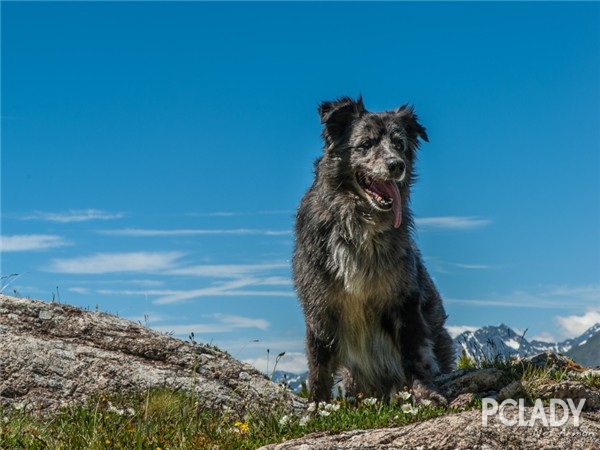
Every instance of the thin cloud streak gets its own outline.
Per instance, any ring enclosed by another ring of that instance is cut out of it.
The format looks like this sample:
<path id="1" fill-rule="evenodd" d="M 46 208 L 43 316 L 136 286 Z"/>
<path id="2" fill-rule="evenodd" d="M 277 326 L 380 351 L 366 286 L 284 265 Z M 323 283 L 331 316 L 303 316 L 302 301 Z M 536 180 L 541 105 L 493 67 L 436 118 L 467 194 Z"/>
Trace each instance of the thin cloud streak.
<path id="1" fill-rule="evenodd" d="M 516 291 L 503 295 L 501 299 L 497 293 L 494 298 L 465 299 L 459 298 L 445 298 L 445 302 L 449 304 L 460 304 L 487 307 L 535 308 L 562 309 L 567 310 L 592 308 L 596 309 L 600 303 L 600 286 L 590 285 L 592 286 L 564 286 L 560 287 L 548 286 L 541 286 L 537 288 L 537 292 Z"/>
<path id="2" fill-rule="evenodd" d="M 454 265 L 459 268 L 463 269 L 474 270 L 481 270 L 492 269 L 493 267 L 489 265 L 483 264 L 469 264 L 455 263 Z"/>
<path id="3" fill-rule="evenodd" d="M 554 318 L 555 323 L 561 328 L 561 336 L 569 338 L 580 335 L 594 325 L 600 323 L 600 307 L 595 307 L 597 308 L 588 311 L 582 315 L 556 316 Z"/>
<path id="4" fill-rule="evenodd" d="M 308 369 L 308 364 L 306 354 L 301 352 L 287 352 L 277 360 L 277 365 L 275 366 L 277 355 L 272 355 L 272 357 L 261 356 L 256 358 L 247 358 L 242 361 L 253 366 L 258 370 L 264 373 L 268 376 L 271 376 L 274 370 L 288 372 L 297 374 L 306 372 Z"/>
<path id="5" fill-rule="evenodd" d="M 24 235 L 0 236 L 0 252 L 16 252 L 37 251 L 67 246 L 70 245 L 68 241 L 59 236 L 42 234 L 33 234 L 31 235 Z"/>
<path id="6" fill-rule="evenodd" d="M 469 331 L 473 332 L 480 328 L 481 327 L 475 326 L 469 326 L 465 325 L 453 326 L 449 325 L 445 327 L 453 339 L 455 338 L 464 332 Z"/>
<path id="7" fill-rule="evenodd" d="M 188 215 L 196 217 L 230 217 L 249 216 L 284 215 L 288 215 L 293 216 L 296 212 L 292 210 L 275 210 L 273 211 L 266 211 L 244 212 L 236 212 L 220 211 L 205 213 L 192 213 Z"/>
<path id="8" fill-rule="evenodd" d="M 127 272 L 161 272 L 173 268 L 175 261 L 182 257 L 184 254 L 180 252 L 133 252 L 129 253 L 97 253 L 90 256 L 60 259 L 62 258 L 53 259 L 50 264 L 45 270 L 48 272 L 73 274 L 99 274 Z"/>
<path id="9" fill-rule="evenodd" d="M 492 223 L 492 221 L 488 219 L 468 216 L 442 216 L 440 217 L 432 217 L 416 218 L 415 223 L 418 228 L 427 229 L 440 229 L 463 230 L 482 228 Z"/>
<path id="10" fill-rule="evenodd" d="M 251 229 L 177 229 L 171 230 L 149 229 L 127 228 L 128 229 L 108 230 L 97 230 L 99 234 L 115 236 L 140 237 L 160 237 L 183 236 L 221 235 L 230 235 L 251 236 L 255 235 L 272 236 L 288 236 L 292 234 L 292 230 L 273 230 Z"/>
<path id="11" fill-rule="evenodd" d="M 204 317 L 210 318 L 216 321 L 211 323 L 191 324 L 161 325 L 151 327 L 156 331 L 179 335 L 189 334 L 193 332 L 195 335 L 219 333 L 228 333 L 243 329 L 256 329 L 266 331 L 270 326 L 270 322 L 264 319 L 258 318 L 253 318 L 229 314 L 212 314 Z"/>
<path id="12" fill-rule="evenodd" d="M 280 277 L 251 277 L 249 278 L 240 278 L 202 288 L 187 290 L 161 289 L 102 289 L 94 290 L 76 287 L 70 289 L 74 292 L 87 295 L 94 294 L 99 295 L 118 296 L 153 297 L 152 304 L 160 305 L 180 303 L 194 299 L 209 297 L 294 297 L 295 295 L 291 287 L 291 280 Z M 278 287 L 285 286 L 290 286 L 290 290 L 283 290 L 279 289 L 271 290 L 261 289 L 253 290 L 248 288 L 260 286 L 265 287 L 274 286 Z"/>
<path id="13" fill-rule="evenodd" d="M 237 265 L 229 265 L 225 264 L 221 265 L 199 265 L 174 269 L 169 271 L 169 275 L 178 275 L 198 277 L 233 278 L 238 278 L 250 276 L 268 272 L 279 269 L 289 269 L 289 263 L 267 263 L 263 264 Z M 281 281 L 277 278 L 272 281 Z"/>
<path id="14" fill-rule="evenodd" d="M 32 213 L 17 217 L 21 220 L 30 220 L 45 221 L 63 223 L 82 222 L 96 220 L 112 220 L 124 218 L 124 214 L 119 212 L 115 213 L 93 209 L 86 209 L 84 210 L 71 210 L 64 212 L 60 212 L 56 213 L 52 212 L 46 212 L 36 211 Z"/>

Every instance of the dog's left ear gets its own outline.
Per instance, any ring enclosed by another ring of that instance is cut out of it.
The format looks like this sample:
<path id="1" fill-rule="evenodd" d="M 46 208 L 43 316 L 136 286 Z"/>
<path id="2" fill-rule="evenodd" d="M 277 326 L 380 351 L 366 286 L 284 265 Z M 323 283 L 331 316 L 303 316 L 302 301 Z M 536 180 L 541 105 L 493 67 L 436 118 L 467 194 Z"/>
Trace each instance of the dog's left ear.
<path id="1" fill-rule="evenodd" d="M 327 101 L 320 104 L 318 110 L 321 122 L 324 126 L 322 134 L 328 148 L 333 146 L 344 136 L 345 132 L 352 123 L 356 119 L 363 115 L 366 111 L 362 99 L 361 95 L 356 101 L 348 97 L 344 97 L 334 101 Z"/>
<path id="2" fill-rule="evenodd" d="M 414 112 L 414 106 L 404 105 L 399 108 L 395 111 L 400 121 L 401 120 L 407 131 L 410 138 L 415 140 L 420 137 L 424 142 L 429 142 L 426 130 L 418 121 L 418 117 Z"/>

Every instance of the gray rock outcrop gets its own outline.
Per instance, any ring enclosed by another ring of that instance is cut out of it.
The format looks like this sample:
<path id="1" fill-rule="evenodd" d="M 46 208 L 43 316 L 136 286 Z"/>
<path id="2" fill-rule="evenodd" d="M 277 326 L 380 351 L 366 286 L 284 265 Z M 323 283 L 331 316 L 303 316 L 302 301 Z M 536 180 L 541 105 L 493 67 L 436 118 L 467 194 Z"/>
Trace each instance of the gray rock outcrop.
<path id="1" fill-rule="evenodd" d="M 317 433 L 283 443 L 264 446 L 259 450 L 423 450 L 517 450 L 528 449 L 543 450 L 547 449 L 596 450 L 600 448 L 600 412 L 581 413 L 579 426 L 575 426 L 572 419 L 562 427 L 543 427 L 539 421 L 532 427 L 507 426 L 499 421 L 497 417 L 491 418 L 486 426 L 482 426 L 481 411 L 473 410 L 440 417 L 402 427 L 373 430 L 355 430 L 336 434 L 326 433 Z M 509 406 L 504 413 L 507 418 L 516 418 L 518 413 L 516 407 Z M 526 413 L 527 418 L 531 415 L 531 407 Z"/>
<path id="2" fill-rule="evenodd" d="M 197 394 L 199 408 L 231 413 L 241 417 L 251 408 L 281 406 L 282 410 L 291 413 L 304 407 L 299 399 L 267 379 L 262 373 L 222 352 L 204 345 L 184 341 L 167 336 L 127 320 L 103 313 L 84 310 L 71 306 L 0 295 L 0 405 L 7 407 L 24 407 L 29 410 L 52 411 L 66 404 L 83 404 L 92 394 L 131 391 L 143 392 L 148 389 L 163 387 L 188 390 Z"/>

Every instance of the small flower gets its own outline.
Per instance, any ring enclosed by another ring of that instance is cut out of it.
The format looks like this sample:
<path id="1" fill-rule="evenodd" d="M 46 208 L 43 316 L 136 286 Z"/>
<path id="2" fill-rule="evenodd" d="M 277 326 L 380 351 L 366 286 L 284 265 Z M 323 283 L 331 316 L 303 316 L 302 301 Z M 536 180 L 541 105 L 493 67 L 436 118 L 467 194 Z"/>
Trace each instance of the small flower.
<path id="1" fill-rule="evenodd" d="M 340 404 L 326 404 L 324 408 L 328 411 L 338 411 L 340 408 Z"/>
<path id="2" fill-rule="evenodd" d="M 323 417 L 325 417 L 330 416 L 331 412 L 325 409 L 320 409 L 319 411 L 319 415 Z"/>
<path id="3" fill-rule="evenodd" d="M 411 406 L 413 405 L 407 404 L 405 404 L 401 406 L 403 413 L 408 414 L 415 414 L 418 412 L 418 408 Z"/>
<path id="4" fill-rule="evenodd" d="M 290 419 L 289 415 L 283 415 L 279 421 L 279 425 L 283 427 L 287 425 L 289 423 Z"/>
<path id="5" fill-rule="evenodd" d="M 247 433 L 249 430 L 249 424 L 244 422 L 236 421 L 234 424 L 235 429 L 234 430 L 235 432 L 242 433 Z"/>
<path id="6" fill-rule="evenodd" d="M 307 426 L 307 425 L 311 419 L 312 418 L 308 415 L 306 415 L 301 418 L 299 422 L 299 425 L 303 427 Z"/>
<path id="7" fill-rule="evenodd" d="M 311 413 L 315 411 L 317 407 L 317 404 L 314 402 L 312 402 L 308 404 L 308 406 L 307 411 Z"/>
<path id="8" fill-rule="evenodd" d="M 376 404 L 378 400 L 376 399 L 378 398 L 365 398 L 362 403 L 365 405 L 370 406 L 372 406 Z"/>
<path id="9" fill-rule="evenodd" d="M 402 391 L 397 393 L 397 396 L 403 400 L 406 401 L 411 398 L 411 393 L 406 391 Z"/>

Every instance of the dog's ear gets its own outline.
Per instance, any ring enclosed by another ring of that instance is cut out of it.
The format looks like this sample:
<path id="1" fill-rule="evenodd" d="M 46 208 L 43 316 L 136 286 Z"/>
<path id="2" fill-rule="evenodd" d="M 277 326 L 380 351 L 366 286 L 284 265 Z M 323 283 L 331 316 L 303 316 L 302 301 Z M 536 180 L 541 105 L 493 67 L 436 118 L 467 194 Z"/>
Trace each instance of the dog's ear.
<path id="1" fill-rule="evenodd" d="M 322 135 L 325 140 L 328 147 L 335 144 L 344 134 L 345 130 L 351 125 L 353 121 L 363 115 L 366 111 L 362 99 L 361 95 L 356 101 L 348 97 L 344 97 L 332 102 L 327 101 L 320 104 L 318 110 L 320 116 L 321 122 L 324 126 Z"/>
<path id="2" fill-rule="evenodd" d="M 409 137 L 415 140 L 420 137 L 424 142 L 429 142 L 426 130 L 418 121 L 418 117 L 414 112 L 414 107 L 411 105 L 404 105 L 396 110 L 396 114 L 403 124 L 408 133 Z"/>

